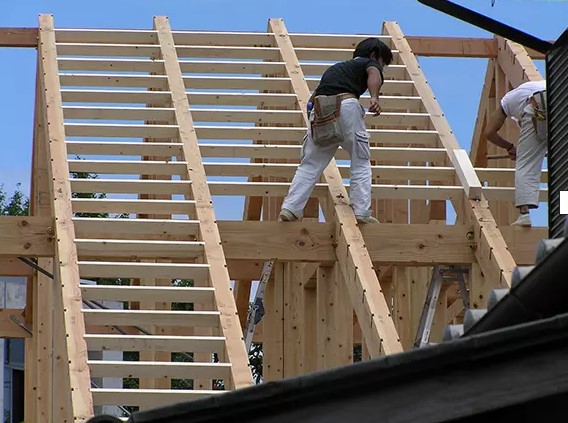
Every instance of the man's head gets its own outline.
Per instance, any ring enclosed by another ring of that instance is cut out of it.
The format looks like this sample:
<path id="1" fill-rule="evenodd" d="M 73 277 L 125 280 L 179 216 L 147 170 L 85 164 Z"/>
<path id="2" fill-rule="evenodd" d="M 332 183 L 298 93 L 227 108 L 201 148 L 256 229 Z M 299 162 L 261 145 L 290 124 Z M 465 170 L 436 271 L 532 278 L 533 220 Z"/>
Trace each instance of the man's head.
<path id="1" fill-rule="evenodd" d="M 372 58 L 383 63 L 384 66 L 388 66 L 392 62 L 393 56 L 390 48 L 384 43 L 377 38 L 367 38 L 359 43 L 356 47 L 353 54 L 353 58 L 358 57 L 363 57 Z"/>

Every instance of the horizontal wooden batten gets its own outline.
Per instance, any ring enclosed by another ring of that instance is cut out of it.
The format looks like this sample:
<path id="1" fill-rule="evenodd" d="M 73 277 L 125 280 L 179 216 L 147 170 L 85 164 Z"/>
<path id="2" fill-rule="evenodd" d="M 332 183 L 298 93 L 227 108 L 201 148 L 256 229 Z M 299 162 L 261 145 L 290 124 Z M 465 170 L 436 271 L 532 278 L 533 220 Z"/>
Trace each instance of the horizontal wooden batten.
<path id="1" fill-rule="evenodd" d="M 297 105 L 297 98 L 295 94 L 279 93 L 254 93 L 246 92 L 242 93 L 220 92 L 193 92 L 189 91 L 188 98 L 190 105 L 224 105 L 280 107 L 295 109 Z M 63 103 L 98 103 L 109 104 L 113 103 L 130 104 L 142 103 L 143 104 L 164 105 L 171 101 L 171 93 L 164 91 L 105 90 L 87 90 L 65 89 L 61 91 Z M 420 112 L 421 100 L 419 96 L 395 96 L 383 95 L 381 99 L 381 106 L 383 111 L 399 111 Z M 364 96 L 359 100 L 364 107 L 369 107 L 370 97 Z"/>
<path id="2" fill-rule="evenodd" d="M 106 405 L 137 406 L 156 407 L 171 404 L 179 403 L 201 398 L 207 398 L 213 395 L 220 395 L 227 391 L 215 390 L 177 390 L 155 389 L 115 389 L 91 388 L 94 405 Z"/>
<path id="3" fill-rule="evenodd" d="M 182 144 L 170 143 L 124 142 L 101 142 L 79 141 L 67 141 L 67 150 L 69 154 L 83 155 L 126 156 L 134 157 L 149 156 L 179 157 L 182 152 Z M 216 144 L 200 143 L 200 149 L 203 157 L 229 158 L 277 159 L 299 160 L 301 145 L 293 145 L 247 144 Z M 443 163 L 447 157 L 447 151 L 442 148 L 377 147 L 376 147 L 370 147 L 371 160 L 406 162 L 420 162 Z M 343 160 L 350 158 L 344 149 L 338 149 L 335 158 Z"/>
<path id="4" fill-rule="evenodd" d="M 183 76 L 184 84 L 187 89 L 219 89 L 242 90 L 257 90 L 290 91 L 292 87 L 290 78 L 284 77 L 225 76 L 216 75 L 212 76 L 191 76 Z M 112 74 L 60 73 L 59 78 L 62 86 L 75 87 L 106 87 L 127 88 L 142 87 L 159 90 L 166 90 L 167 84 L 167 77 L 163 75 L 138 75 Z M 380 89 L 382 94 L 412 95 L 414 91 L 414 82 L 406 80 L 401 81 L 391 80 L 386 80 Z M 319 78 L 306 78 L 310 90 L 314 90 L 319 83 Z"/>
<path id="5" fill-rule="evenodd" d="M 218 327 L 220 313 L 216 311 L 181 311 L 159 310 L 114 310 L 92 309 L 83 309 L 86 325 L 141 325 L 188 326 L 211 327 Z"/>
<path id="6" fill-rule="evenodd" d="M 203 302 L 212 301 L 214 297 L 214 288 L 208 287 L 188 287 L 166 286 L 139 286 L 87 285 L 81 285 L 82 299 L 87 300 L 136 301 L 172 302 L 185 303 Z"/>
<path id="7" fill-rule="evenodd" d="M 171 362 L 160 362 L 156 361 L 146 362 L 140 361 L 136 362 L 88 360 L 91 377 L 151 378 L 192 379 L 196 378 L 205 379 L 228 379 L 230 376 L 231 365 L 227 363 Z"/>
<path id="8" fill-rule="evenodd" d="M 225 337 L 178 336 L 149 335 L 104 335 L 86 334 L 85 339 L 90 351 L 102 350 L 123 351 L 134 351 L 185 352 L 221 352 L 225 347 Z"/>
<path id="9" fill-rule="evenodd" d="M 191 182 L 187 181 L 169 180 L 115 179 L 84 179 L 70 179 L 72 192 L 81 193 L 102 193 L 151 194 L 168 194 L 173 195 L 177 194 L 190 195 L 191 191 Z"/>
<path id="10" fill-rule="evenodd" d="M 102 256 L 103 257 L 126 257 L 134 259 L 139 258 L 165 258 L 169 257 L 174 258 L 196 258 L 202 256 L 204 251 L 204 243 L 195 241 L 171 241 L 149 240 L 87 239 L 76 239 L 75 242 L 79 257 L 85 256 L 92 257 Z"/>
<path id="11" fill-rule="evenodd" d="M 64 106 L 63 111 L 66 119 L 101 120 L 118 121 L 122 120 L 139 121 L 166 121 L 173 122 L 173 108 L 119 107 Z M 194 122 L 248 122 L 256 124 L 296 124 L 300 122 L 301 114 L 300 110 L 254 110 L 232 109 L 206 109 L 192 108 L 191 111 Z M 429 115 L 425 113 L 382 112 L 378 117 L 368 113 L 366 115 L 365 120 L 368 125 L 390 126 L 427 127 L 430 119 Z"/>
<path id="12" fill-rule="evenodd" d="M 193 215 L 195 211 L 195 201 L 191 200 L 150 200 L 128 199 L 90 199 L 76 198 L 72 200 L 73 213 L 123 213 L 146 214 L 168 214 Z"/>
<path id="13" fill-rule="evenodd" d="M 199 222 L 195 220 L 137 219 L 89 218 L 82 217 L 75 217 L 73 220 L 75 227 L 76 236 L 84 238 L 98 236 L 103 236 L 110 234 L 117 234 L 123 236 L 139 236 L 147 234 L 184 236 L 188 238 L 196 236 L 199 232 Z"/>
<path id="14" fill-rule="evenodd" d="M 498 183 L 508 183 L 512 185 L 514 184 L 515 170 L 514 168 L 475 168 L 476 173 L 481 182 Z M 541 176 L 541 183 L 548 183 L 548 169 L 543 169 Z"/>
<path id="15" fill-rule="evenodd" d="M 150 175 L 187 175 L 187 163 L 174 161 L 143 161 L 121 160 L 68 160 L 70 172 L 82 172 L 92 173 L 96 172 L 99 176 L 107 174 Z"/>
<path id="16" fill-rule="evenodd" d="M 455 198 L 459 199 L 462 198 L 464 192 L 462 187 L 458 186 L 412 185 L 383 185 L 375 184 L 371 186 L 371 194 L 372 198 L 383 199 L 412 199 L 447 200 Z M 290 183 L 280 182 L 224 182 L 210 181 L 208 184 L 212 195 L 227 196 L 286 196 L 289 189 Z M 328 189 L 327 184 L 317 184 L 312 194 L 316 197 L 325 197 Z"/>
<path id="17" fill-rule="evenodd" d="M 214 163 L 206 162 L 204 165 L 207 176 L 252 176 L 275 177 L 293 177 L 298 166 L 297 164 L 247 163 L 240 164 L 238 163 Z M 452 181 L 456 171 L 450 167 L 431 167 L 409 166 L 371 166 L 372 176 L 379 179 L 402 179 L 402 177 L 406 180 L 433 180 L 447 182 Z M 350 174 L 350 166 L 344 165 L 338 165 L 341 174 L 344 178 L 348 178 Z"/>
<path id="18" fill-rule="evenodd" d="M 195 125 L 195 130 L 199 139 L 232 139 L 262 141 L 293 141 L 300 142 L 305 135 L 307 129 L 300 127 L 253 127 L 231 126 L 207 126 Z M 180 129 L 174 125 L 118 125 L 70 123 L 64 125 L 67 137 L 128 137 L 176 138 Z M 368 130 L 370 141 L 374 142 L 435 145 L 439 139 L 438 132 L 430 130 L 372 129 Z"/>
<path id="19" fill-rule="evenodd" d="M 207 279 L 209 275 L 209 265 L 205 264 L 187 263 L 151 263 L 129 262 L 96 262 L 78 261 L 80 274 L 82 278 L 97 277 L 148 278 L 197 279 L 202 281 Z"/>

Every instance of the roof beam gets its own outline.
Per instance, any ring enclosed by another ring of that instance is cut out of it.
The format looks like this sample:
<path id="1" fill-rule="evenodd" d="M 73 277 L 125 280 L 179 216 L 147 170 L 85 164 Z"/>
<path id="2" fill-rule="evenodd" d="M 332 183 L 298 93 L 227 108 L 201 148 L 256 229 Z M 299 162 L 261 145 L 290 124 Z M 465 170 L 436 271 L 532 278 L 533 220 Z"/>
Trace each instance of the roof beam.
<path id="1" fill-rule="evenodd" d="M 42 107 L 46 114 L 46 122 L 45 126 L 49 164 L 50 191 L 55 221 L 55 235 L 57 240 L 55 252 L 57 263 L 57 280 L 60 284 L 57 288 L 58 301 L 62 307 L 57 313 L 63 313 L 64 333 L 63 340 L 56 340 L 64 345 L 61 349 L 63 363 L 68 363 L 68 371 L 60 387 L 71 404 L 72 410 L 61 409 L 70 421 L 84 421 L 93 415 L 93 403 L 90 388 L 90 374 L 87 362 L 87 347 L 84 339 L 85 325 L 81 308 L 81 292 L 79 286 L 79 273 L 75 243 L 75 232 L 72 220 L 71 191 L 67 161 L 61 94 L 58 75 L 54 25 L 52 15 L 40 15 L 39 47 L 38 51 L 42 90 Z"/>
<path id="2" fill-rule="evenodd" d="M 334 216 L 326 216 L 326 220 L 332 220 L 336 222 L 336 238 L 338 245 L 336 251 L 337 258 L 346 283 L 370 353 L 372 357 L 402 352 L 402 347 L 372 262 L 353 212 L 349 204 L 347 192 L 343 185 L 341 175 L 334 159 L 330 163 L 324 171 L 324 178 L 328 186 L 328 197 L 333 205 Z M 302 112 L 305 124 L 308 123 L 306 107 L 310 94 L 305 78 L 286 28 L 282 19 L 270 19 L 269 24 L 273 31 L 289 77 L 291 78 L 293 89 L 297 96 L 298 107 Z"/>
<path id="3" fill-rule="evenodd" d="M 499 46 L 497 60 L 498 64 L 503 70 L 509 82 L 514 88 L 525 82 L 543 80 L 542 76 L 531 59 L 525 47 L 517 43 L 505 39 L 501 37 L 497 37 L 498 45 Z"/>
<path id="4" fill-rule="evenodd" d="M 38 28 L 24 28 L 2 27 L 0 30 L 0 47 L 17 47 L 38 48 Z"/>
<path id="5" fill-rule="evenodd" d="M 215 289 L 215 302 L 220 313 L 220 326 L 226 339 L 226 352 L 228 361 L 231 365 L 231 388 L 237 389 L 252 385 L 252 375 L 248 365 L 248 357 L 237 315 L 237 310 L 233 295 L 230 289 L 230 282 L 220 236 L 208 186 L 187 97 L 173 37 L 167 17 L 155 17 L 154 22 L 158 35 L 158 39 L 170 90 L 177 123 L 179 128 L 179 138 L 182 144 L 189 178 L 191 180 L 192 196 L 196 202 L 196 216 L 200 223 L 201 238 L 205 243 L 205 253 L 206 261 L 210 266 L 210 283 Z"/>
<path id="6" fill-rule="evenodd" d="M 489 209 L 488 202 L 481 193 L 477 198 L 471 195 L 464 199 L 463 205 L 458 199 L 451 200 L 460 220 L 474 225 L 474 237 L 478 243 L 475 252 L 477 260 L 486 276 L 491 276 L 490 281 L 497 286 L 510 286 L 512 272 L 516 264 Z M 430 114 L 434 127 L 440 135 L 440 141 L 452 159 L 454 149 L 460 149 L 459 144 L 446 119 L 407 41 L 399 26 L 396 22 L 387 22 L 384 26 L 386 31 L 391 37 L 393 47 L 399 50 L 399 54 L 402 61 L 407 67 L 410 77 L 414 80 L 417 91 L 423 101 L 426 111 Z M 464 188 L 475 180 L 475 186 L 481 188 L 481 184 L 473 168 L 471 161 L 461 156 L 461 160 L 453 160 L 456 171 Z M 467 179 L 463 180 L 465 174 Z"/>

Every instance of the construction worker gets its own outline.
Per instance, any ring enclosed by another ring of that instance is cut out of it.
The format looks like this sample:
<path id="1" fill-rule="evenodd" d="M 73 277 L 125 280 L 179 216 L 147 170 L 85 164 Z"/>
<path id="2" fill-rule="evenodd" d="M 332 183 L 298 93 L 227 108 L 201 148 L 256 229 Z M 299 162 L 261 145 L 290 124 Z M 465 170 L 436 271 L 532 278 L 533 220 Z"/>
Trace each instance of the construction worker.
<path id="1" fill-rule="evenodd" d="M 485 133 L 485 137 L 494 144 L 505 149 L 512 160 L 516 160 L 515 181 L 515 204 L 521 214 L 513 224 L 529 228 L 532 224 L 529 210 L 539 207 L 539 192 L 543 161 L 547 151 L 546 86 L 546 80 L 524 83 L 509 92 L 501 99 L 500 104 L 489 120 Z M 517 146 L 503 138 L 497 133 L 504 123 L 508 116 L 520 126 L 520 134 Z"/>
<path id="2" fill-rule="evenodd" d="M 325 71 L 318 86 L 311 97 L 313 108 L 310 113 L 308 129 L 302 148 L 300 164 L 293 179 L 287 196 L 284 200 L 278 221 L 296 221 L 302 219 L 304 209 L 316 183 L 340 146 L 348 152 L 351 160 L 350 173 L 350 194 L 352 207 L 359 223 L 379 223 L 371 214 L 371 174 L 369 136 L 364 121 L 365 111 L 359 102 L 359 97 L 368 89 L 371 97 L 369 111 L 376 116 L 380 113 L 379 100 L 379 91 L 383 81 L 383 67 L 390 64 L 393 56 L 389 47 L 377 38 L 369 38 L 360 42 L 354 50 L 353 59 L 335 64 Z"/>

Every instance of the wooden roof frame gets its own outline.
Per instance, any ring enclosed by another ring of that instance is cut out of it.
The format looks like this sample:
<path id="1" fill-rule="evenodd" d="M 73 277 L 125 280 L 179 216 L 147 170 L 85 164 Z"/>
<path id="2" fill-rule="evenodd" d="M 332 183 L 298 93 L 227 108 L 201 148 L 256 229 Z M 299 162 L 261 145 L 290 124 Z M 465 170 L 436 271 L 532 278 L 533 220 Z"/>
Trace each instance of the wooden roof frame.
<path id="1" fill-rule="evenodd" d="M 269 350 L 267 378 L 277 378 L 349 363 L 353 341 L 362 343 L 364 359 L 401 352 L 408 346 L 409 322 L 396 320 L 416 315 L 418 306 L 400 302 L 411 279 L 402 269 L 448 264 L 471 267 L 470 288 L 474 306 L 484 304 L 489 289 L 509 285 L 515 264 L 532 264 L 534 247 L 547 229 L 518 230 L 511 227 L 506 202 L 511 200 L 513 173 L 506 162 L 487 169 L 488 148 L 482 134 L 488 112 L 505 89 L 541 77 L 532 61 L 543 56 L 502 38 L 406 37 L 396 22 L 385 22 L 381 36 L 391 44 L 397 62 L 387 69 L 383 100 L 386 109 L 377 128 L 370 128 L 371 141 L 386 143 L 371 148 L 373 177 L 394 183 L 372 184 L 373 198 L 387 201 L 423 201 L 430 214 L 434 203 L 450 201 L 457 214 L 456 225 L 444 225 L 429 217 L 422 223 L 388 223 L 375 226 L 358 226 L 348 201 L 347 168 L 333 160 L 325 171 L 303 222 L 288 224 L 283 234 L 282 223 L 273 221 L 295 166 L 307 120 L 305 105 L 328 61 L 343 60 L 364 35 L 289 34 L 282 19 L 269 19 L 267 33 L 171 31 L 166 17 L 156 17 L 154 30 L 55 30 L 52 15 L 41 15 L 39 28 L 0 28 L 0 47 L 38 48 L 38 64 L 31 217 L 1 217 L 0 274 L 32 277 L 25 315 L 31 336 L 14 324 L 12 311 L 0 315 L 0 328 L 6 336 L 26 336 L 27 393 L 38 400 L 25 409 L 31 421 L 85 421 L 93 412 L 93 401 L 112 401 L 113 391 L 91 391 L 89 366 L 98 374 L 111 371 L 87 361 L 87 344 L 111 345 L 86 335 L 99 320 L 81 309 L 81 298 L 93 293 L 79 287 L 79 271 L 100 272 L 108 245 L 121 244 L 113 258 L 155 259 L 151 246 L 122 240 L 114 234 L 140 231 L 139 222 L 95 221 L 73 217 L 73 212 L 94 210 L 92 201 L 71 198 L 71 192 L 137 193 L 147 199 L 160 194 L 183 195 L 185 200 L 153 200 L 145 204 L 109 199 L 102 210 L 157 214 L 167 205 L 175 215 L 195 203 L 196 221 L 146 220 L 144 230 L 165 238 L 161 250 L 174 268 L 185 253 L 174 246 L 194 231 L 207 246 L 204 262 L 211 266 L 211 279 L 224 337 L 228 340 L 223 355 L 233 367 L 230 380 L 235 389 L 251 384 L 241 331 L 248 308 L 251 281 L 258 279 L 263 259 L 279 258 L 267 304 L 276 313 L 263 321 L 262 340 Z M 481 57 L 489 59 L 470 156 L 460 147 L 415 57 Z M 247 198 L 242 222 L 217 222 L 210 198 L 215 195 L 239 195 Z M 69 171 L 163 175 L 169 178 L 69 180 Z M 446 323 L 460 317 L 463 307 L 450 290 L 440 307 Z M 128 155 L 135 151 L 143 160 L 71 160 L 68 154 Z M 16 257 L 38 258 L 38 265 L 60 279 L 53 292 L 45 275 L 29 270 Z M 206 162 L 201 157 L 248 157 L 251 163 Z M 160 404 L 162 394 L 153 390 L 140 391 L 151 404 Z M 227 77 L 184 76 L 188 73 L 263 75 Z M 103 234 L 107 244 L 83 242 L 93 232 Z M 211 177 L 248 177 L 248 182 L 209 181 Z M 71 120 L 121 120 L 128 124 L 67 122 Z M 49 388 L 56 376 L 68 388 L 56 393 Z M 164 277 L 155 260 L 144 266 L 157 277 Z M 113 137 L 119 141 L 85 141 L 73 137 Z M 114 107 L 126 99 L 146 107 Z M 68 105 L 80 101 L 110 103 L 103 106 Z M 192 185 L 171 179 L 175 176 L 190 174 Z M 152 289 L 140 287 L 146 301 L 152 301 Z M 396 183 L 403 171 L 414 184 Z M 237 89 L 247 93 L 203 92 L 204 88 L 226 91 Z M 227 109 L 214 108 L 223 94 Z M 425 165 L 408 165 L 408 154 Z M 145 142 L 126 144 L 121 140 L 135 137 Z M 85 61 L 59 56 L 85 54 Z M 159 310 L 151 310 L 143 319 L 157 318 Z M 232 144 L 218 144 L 225 137 L 240 141 Z M 205 56 L 199 61 L 184 60 L 193 54 Z M 318 202 L 326 222 L 318 222 Z M 177 136 L 182 141 L 176 146 L 167 141 Z M 93 58 L 111 49 L 106 59 Z M 148 367 L 147 375 L 163 374 Z M 237 281 L 231 296 L 229 280 Z M 86 73 L 70 73 L 79 66 Z M 257 61 L 242 60 L 250 55 Z"/>

